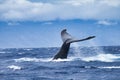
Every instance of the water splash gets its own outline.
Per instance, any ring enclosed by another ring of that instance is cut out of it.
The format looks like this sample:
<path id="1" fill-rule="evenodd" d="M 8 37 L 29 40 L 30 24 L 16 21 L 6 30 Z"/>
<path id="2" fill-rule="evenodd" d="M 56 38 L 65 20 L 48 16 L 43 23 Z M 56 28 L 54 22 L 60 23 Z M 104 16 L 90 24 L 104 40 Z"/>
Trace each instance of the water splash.
<path id="1" fill-rule="evenodd" d="M 77 57 L 81 58 L 82 56 L 82 51 L 77 43 L 73 43 L 72 46 L 73 44 L 73 51 L 75 52 L 74 56 Z"/>
<path id="2" fill-rule="evenodd" d="M 70 57 L 66 59 L 62 59 L 52 60 L 54 62 L 59 62 L 70 61 L 74 61 L 75 57 Z"/>
<path id="3" fill-rule="evenodd" d="M 120 69 L 120 66 L 106 66 L 102 67 L 98 67 L 98 68 L 105 69 Z"/>
<path id="4" fill-rule="evenodd" d="M 90 62 L 88 61 L 96 61 L 109 62 L 116 62 L 120 61 L 120 55 L 111 54 L 109 53 L 105 53 L 101 47 L 95 46 L 93 45 L 97 45 L 92 41 L 90 41 L 90 45 L 91 44 L 95 47 L 87 47 L 83 49 L 79 47 L 80 46 L 76 43 L 73 44 L 74 48 L 73 47 L 74 53 L 74 57 L 84 61 Z M 89 49 L 88 51 L 86 50 Z"/>
<path id="5" fill-rule="evenodd" d="M 115 62 L 120 61 L 120 60 L 117 59 L 120 59 L 120 56 L 115 55 L 111 54 L 100 54 L 95 56 L 89 57 L 85 57 L 81 59 L 84 61 L 89 61 L 87 62 L 92 61 L 96 61 L 109 62 Z"/>
<path id="6" fill-rule="evenodd" d="M 94 41 L 90 40 L 89 43 L 89 44 L 93 46 L 92 49 L 93 47 L 94 52 L 98 55 L 102 53 L 102 54 L 105 53 L 101 47 L 99 46 L 95 46 L 99 44 Z"/>
<path id="7" fill-rule="evenodd" d="M 76 57 L 82 58 L 85 57 L 95 56 L 101 54 L 101 53 L 104 54 L 104 52 L 101 47 L 96 46 L 90 47 L 80 47 L 78 43 L 73 43 L 73 50 L 75 54 L 73 55 Z M 95 45 L 95 43 L 91 42 L 89 43 Z"/>

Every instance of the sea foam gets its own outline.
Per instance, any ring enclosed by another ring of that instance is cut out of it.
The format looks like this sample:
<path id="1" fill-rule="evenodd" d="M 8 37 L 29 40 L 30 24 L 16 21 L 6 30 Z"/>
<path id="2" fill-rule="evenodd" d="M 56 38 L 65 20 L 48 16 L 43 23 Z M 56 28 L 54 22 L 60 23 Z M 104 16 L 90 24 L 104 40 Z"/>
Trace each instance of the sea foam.
<path id="1" fill-rule="evenodd" d="M 52 58 L 35 58 L 23 57 L 24 58 L 14 59 L 16 62 L 25 62 L 23 61 L 32 62 L 48 62 L 52 60 Z"/>
<path id="2" fill-rule="evenodd" d="M 103 68 L 107 69 L 105 68 L 110 69 L 119 69 L 120 67 L 120 66 L 107 66 L 103 67 L 99 67 L 97 68 L 102 68 L 105 69 Z"/>
<path id="3" fill-rule="evenodd" d="M 14 70 L 18 70 L 23 69 L 19 66 L 11 65 L 6 68 L 9 68 Z"/>
<path id="4" fill-rule="evenodd" d="M 120 58 L 120 56 L 115 55 L 111 54 L 97 54 L 99 55 L 88 57 L 83 57 L 82 60 L 85 61 L 96 61 L 109 62 L 115 62 L 119 60 Z"/>

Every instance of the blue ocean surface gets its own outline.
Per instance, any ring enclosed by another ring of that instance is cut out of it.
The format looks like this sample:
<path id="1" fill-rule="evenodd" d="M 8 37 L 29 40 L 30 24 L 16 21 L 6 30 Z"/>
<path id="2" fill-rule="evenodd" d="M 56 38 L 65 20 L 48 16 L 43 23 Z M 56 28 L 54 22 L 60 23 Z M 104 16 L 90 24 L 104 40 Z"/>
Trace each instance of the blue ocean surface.
<path id="1" fill-rule="evenodd" d="M 10 48 L 0 49 L 0 80 L 120 80 L 120 46 L 102 46 L 96 47 L 98 46 L 94 47 L 72 47 L 69 52 L 69 54 L 67 59 L 64 59 L 52 60 L 53 56 L 58 52 L 59 48 L 56 47 L 52 48 Z"/>

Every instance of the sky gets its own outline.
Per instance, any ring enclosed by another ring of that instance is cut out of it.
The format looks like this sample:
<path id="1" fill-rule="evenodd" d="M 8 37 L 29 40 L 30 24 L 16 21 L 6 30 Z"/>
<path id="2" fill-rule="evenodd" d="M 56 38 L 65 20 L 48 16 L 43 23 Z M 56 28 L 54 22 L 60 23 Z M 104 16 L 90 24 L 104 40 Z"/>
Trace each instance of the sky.
<path id="1" fill-rule="evenodd" d="M 79 39 L 81 39 L 90 36 L 95 36 L 97 37 L 89 41 L 79 42 L 78 45 L 83 46 L 114 46 L 112 45 L 119 46 L 120 44 L 120 0 L 0 0 L 0 48 L 29 48 L 50 47 L 60 47 L 62 44 L 62 42 L 60 34 L 61 30 L 66 29 L 67 29 L 67 32 Z"/>

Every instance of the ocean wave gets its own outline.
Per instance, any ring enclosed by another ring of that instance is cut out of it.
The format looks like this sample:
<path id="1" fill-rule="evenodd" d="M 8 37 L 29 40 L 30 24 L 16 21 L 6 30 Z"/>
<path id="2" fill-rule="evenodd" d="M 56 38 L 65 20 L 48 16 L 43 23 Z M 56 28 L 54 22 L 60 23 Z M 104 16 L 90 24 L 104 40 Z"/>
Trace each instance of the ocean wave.
<path id="1" fill-rule="evenodd" d="M 26 61 L 31 62 L 48 62 L 52 60 L 52 58 L 34 58 L 22 57 L 24 58 L 14 59 L 16 62 L 22 62 Z"/>
<path id="2" fill-rule="evenodd" d="M 97 68 L 108 69 L 119 69 L 120 67 L 120 66 L 106 66 L 104 67 L 99 67 Z"/>
<path id="3" fill-rule="evenodd" d="M 120 55 L 106 54 L 99 54 L 99 55 L 87 57 L 82 57 L 76 56 L 78 57 L 75 56 L 69 57 L 66 59 L 60 59 L 54 60 L 51 58 L 32 58 L 26 57 L 15 59 L 13 59 L 17 62 L 22 62 L 26 61 L 31 62 L 57 62 L 70 61 L 80 60 L 88 62 L 92 61 L 96 61 L 107 62 L 119 62 L 120 60 Z"/>
<path id="4" fill-rule="evenodd" d="M 29 51 L 34 49 L 30 48 L 24 48 L 24 50 L 25 50 Z"/>
<path id="5" fill-rule="evenodd" d="M 1 53 L 5 53 L 7 52 L 1 51 L 0 52 Z"/>
<path id="6" fill-rule="evenodd" d="M 24 61 L 29 62 L 58 62 L 71 61 L 75 61 L 73 60 L 77 57 L 70 57 L 66 59 L 61 59 L 53 60 L 53 58 L 34 58 L 24 57 L 22 58 L 14 59 L 15 62 L 26 62 Z"/>
<path id="7" fill-rule="evenodd" d="M 82 57 L 81 59 L 84 61 L 89 61 L 87 62 L 92 61 L 96 61 L 109 62 L 115 62 L 120 61 L 120 56 L 111 54 L 99 54 L 99 55 L 88 57 Z"/>
<path id="8" fill-rule="evenodd" d="M 6 68 L 9 68 L 15 70 L 19 70 L 23 69 L 19 66 L 11 65 Z"/>
<path id="9" fill-rule="evenodd" d="M 51 60 L 54 62 L 60 62 L 69 61 L 73 61 L 77 58 L 75 57 L 70 57 L 66 59 L 59 59 Z"/>

